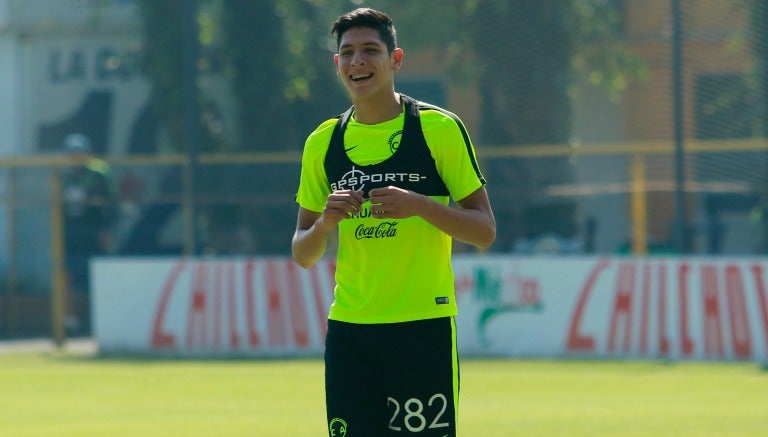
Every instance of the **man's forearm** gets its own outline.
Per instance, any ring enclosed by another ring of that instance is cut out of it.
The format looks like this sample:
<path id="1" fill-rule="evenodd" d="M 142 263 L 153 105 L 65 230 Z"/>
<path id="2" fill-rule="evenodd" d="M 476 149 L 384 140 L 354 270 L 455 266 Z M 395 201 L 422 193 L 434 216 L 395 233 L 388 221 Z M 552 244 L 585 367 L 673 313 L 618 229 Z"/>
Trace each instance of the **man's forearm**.
<path id="1" fill-rule="evenodd" d="M 430 223 L 455 239 L 484 249 L 489 247 L 495 239 L 496 231 L 496 226 L 492 216 L 480 209 L 466 208 L 455 208 L 438 202 L 430 198 L 426 198 L 421 216 Z"/>
<path id="2" fill-rule="evenodd" d="M 309 268 L 322 258 L 325 252 L 330 230 L 326 229 L 319 225 L 319 219 L 309 229 L 297 229 L 292 240 L 292 255 L 297 264 L 305 268 Z"/>

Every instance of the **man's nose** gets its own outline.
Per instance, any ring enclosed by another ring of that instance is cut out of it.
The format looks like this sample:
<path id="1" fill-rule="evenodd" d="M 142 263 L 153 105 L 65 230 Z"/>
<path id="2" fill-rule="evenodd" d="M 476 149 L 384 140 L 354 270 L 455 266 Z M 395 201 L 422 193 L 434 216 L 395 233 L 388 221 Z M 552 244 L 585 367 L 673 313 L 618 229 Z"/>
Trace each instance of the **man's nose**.
<path id="1" fill-rule="evenodd" d="M 360 65 L 365 64 L 366 60 L 363 52 L 361 51 L 355 51 L 354 53 L 351 61 L 352 65 Z"/>

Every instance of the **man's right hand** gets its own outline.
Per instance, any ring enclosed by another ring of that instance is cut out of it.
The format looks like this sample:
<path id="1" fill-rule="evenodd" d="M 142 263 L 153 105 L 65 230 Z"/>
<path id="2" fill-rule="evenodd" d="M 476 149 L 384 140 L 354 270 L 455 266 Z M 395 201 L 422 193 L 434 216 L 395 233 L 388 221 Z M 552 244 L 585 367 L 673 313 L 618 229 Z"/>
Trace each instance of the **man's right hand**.
<path id="1" fill-rule="evenodd" d="M 338 190 L 328 195 L 325 207 L 319 220 L 327 227 L 336 227 L 341 220 L 350 218 L 359 213 L 362 209 L 362 204 L 365 202 L 363 190 Z"/>

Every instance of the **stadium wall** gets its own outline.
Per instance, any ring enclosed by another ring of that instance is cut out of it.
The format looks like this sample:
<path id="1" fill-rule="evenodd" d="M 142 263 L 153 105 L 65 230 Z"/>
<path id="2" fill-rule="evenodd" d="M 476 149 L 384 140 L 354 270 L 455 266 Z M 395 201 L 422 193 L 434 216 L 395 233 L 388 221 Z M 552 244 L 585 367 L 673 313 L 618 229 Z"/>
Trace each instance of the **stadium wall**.
<path id="1" fill-rule="evenodd" d="M 761 258 L 651 257 L 552 257 L 456 256 L 454 265 L 458 303 L 459 349 L 464 356 L 555 358 L 768 361 L 768 260 Z M 180 259 L 155 258 L 102 258 L 92 261 L 93 288 L 92 295 L 94 336 L 101 354 L 215 358 L 222 357 L 321 356 L 327 311 L 332 298 L 334 263 L 324 260 L 310 270 L 301 269 L 287 258 Z"/>

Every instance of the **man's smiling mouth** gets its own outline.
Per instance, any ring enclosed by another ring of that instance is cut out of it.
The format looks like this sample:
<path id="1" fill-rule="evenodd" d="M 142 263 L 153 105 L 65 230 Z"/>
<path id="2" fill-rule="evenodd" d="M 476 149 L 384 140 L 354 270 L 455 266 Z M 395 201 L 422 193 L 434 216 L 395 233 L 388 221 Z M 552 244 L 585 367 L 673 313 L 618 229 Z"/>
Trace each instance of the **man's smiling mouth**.
<path id="1" fill-rule="evenodd" d="M 355 81 L 364 80 L 372 77 L 372 74 L 370 73 L 366 74 L 359 74 L 351 75 L 350 77 L 352 81 Z"/>

